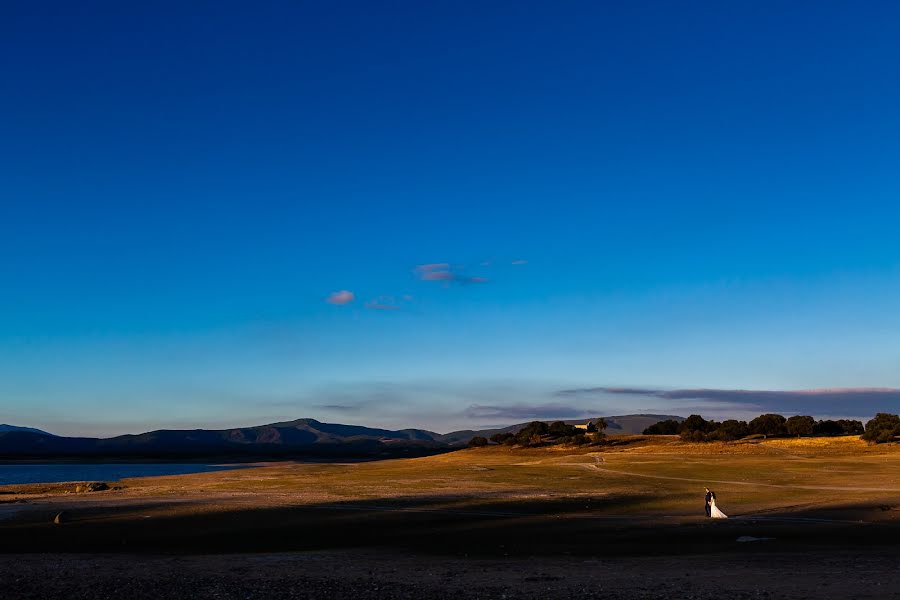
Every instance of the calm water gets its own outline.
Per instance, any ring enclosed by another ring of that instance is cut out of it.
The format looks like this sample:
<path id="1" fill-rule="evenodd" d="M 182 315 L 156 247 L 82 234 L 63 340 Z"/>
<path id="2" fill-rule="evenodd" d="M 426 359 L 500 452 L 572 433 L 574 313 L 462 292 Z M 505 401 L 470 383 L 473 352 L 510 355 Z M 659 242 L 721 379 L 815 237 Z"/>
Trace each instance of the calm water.
<path id="1" fill-rule="evenodd" d="M 244 465 L 179 464 L 172 463 L 163 464 L 52 464 L 0 465 L 0 485 L 30 483 L 42 483 L 80 481 L 115 481 L 125 478 L 187 474 L 244 468 Z"/>

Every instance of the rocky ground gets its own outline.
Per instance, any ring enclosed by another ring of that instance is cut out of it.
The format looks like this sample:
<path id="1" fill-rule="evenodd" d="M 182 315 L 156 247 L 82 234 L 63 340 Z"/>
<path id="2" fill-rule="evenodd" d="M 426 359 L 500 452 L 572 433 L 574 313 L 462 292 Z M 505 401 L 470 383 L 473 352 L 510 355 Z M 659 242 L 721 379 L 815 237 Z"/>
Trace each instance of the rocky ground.
<path id="1" fill-rule="evenodd" d="M 162 598 L 177 600 L 292 598 L 415 599 L 594 598 L 617 599 L 654 598 L 662 599 L 681 598 L 728 600 L 767 598 L 900 598 L 900 560 L 896 552 L 872 552 L 861 549 L 836 553 L 803 555 L 762 552 L 641 558 L 563 558 L 471 559 L 463 557 L 425 557 L 375 551 L 325 552 L 212 556 L 46 555 L 8 555 L 0 557 L 0 587 L 6 600 L 133 598 Z"/>

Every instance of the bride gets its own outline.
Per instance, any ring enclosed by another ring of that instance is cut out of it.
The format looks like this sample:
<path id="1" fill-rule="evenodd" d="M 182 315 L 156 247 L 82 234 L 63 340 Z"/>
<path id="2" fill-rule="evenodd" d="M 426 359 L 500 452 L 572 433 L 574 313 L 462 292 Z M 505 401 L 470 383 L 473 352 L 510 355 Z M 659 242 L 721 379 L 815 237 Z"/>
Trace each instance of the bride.
<path id="1" fill-rule="evenodd" d="M 726 519 L 729 517 L 717 508 L 715 496 L 710 499 L 710 517 L 720 519 Z"/>

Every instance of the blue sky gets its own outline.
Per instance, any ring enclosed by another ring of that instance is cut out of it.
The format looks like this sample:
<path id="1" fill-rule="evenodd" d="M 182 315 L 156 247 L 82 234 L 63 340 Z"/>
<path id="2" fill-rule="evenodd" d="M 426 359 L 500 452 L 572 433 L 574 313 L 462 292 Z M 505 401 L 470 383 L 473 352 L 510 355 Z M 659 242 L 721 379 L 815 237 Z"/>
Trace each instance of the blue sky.
<path id="1" fill-rule="evenodd" d="M 764 410 L 861 417 L 900 407 L 900 169 L 900 41 L 895 28 L 900 8 L 890 3 L 624 3 L 308 2 L 159 4 L 6 2 L 0 16 L 0 421 L 97 436 L 170 427 L 246 425 L 300 417 L 388 426 L 419 426 L 441 431 L 526 420 L 643 411 L 750 417 Z M 825 389 L 838 392 L 736 396 L 728 390 L 798 391 Z"/>

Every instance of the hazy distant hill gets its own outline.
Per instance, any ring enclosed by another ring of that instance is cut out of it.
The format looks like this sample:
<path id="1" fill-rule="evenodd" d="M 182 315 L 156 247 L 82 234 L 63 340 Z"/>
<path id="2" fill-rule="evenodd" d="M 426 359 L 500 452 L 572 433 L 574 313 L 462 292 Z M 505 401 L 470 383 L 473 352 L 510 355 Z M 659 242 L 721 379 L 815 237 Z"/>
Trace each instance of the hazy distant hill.
<path id="1" fill-rule="evenodd" d="M 0 457 L 45 456 L 166 456 L 189 457 L 222 456 L 264 456 L 298 454 L 322 456 L 363 456 L 428 454 L 445 450 L 448 444 L 437 441 L 438 434 L 422 430 L 410 429 L 397 431 L 348 425 L 322 423 L 313 419 L 300 419 L 295 421 L 252 427 L 217 430 L 160 430 L 134 435 L 124 435 L 106 439 L 53 437 L 26 431 L 10 431 L 0 433 Z"/>
<path id="2" fill-rule="evenodd" d="M 27 432 L 49 436 L 53 436 L 53 434 L 34 428 L 26 427 L 22 427 L 5 424 L 0 424 L 0 433 L 13 432 L 17 431 L 22 432 Z"/>

